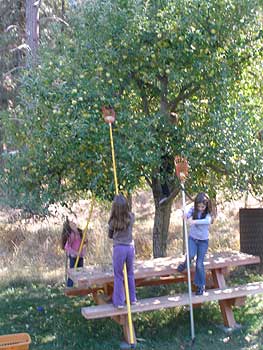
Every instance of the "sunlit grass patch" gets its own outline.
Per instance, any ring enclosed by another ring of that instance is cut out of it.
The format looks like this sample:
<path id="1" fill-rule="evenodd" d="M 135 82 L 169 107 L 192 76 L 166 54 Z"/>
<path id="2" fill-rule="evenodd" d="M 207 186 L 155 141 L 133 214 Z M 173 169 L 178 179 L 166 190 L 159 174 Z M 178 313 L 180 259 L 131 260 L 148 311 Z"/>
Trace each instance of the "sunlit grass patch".
<path id="1" fill-rule="evenodd" d="M 94 304 L 92 297 L 79 297 L 69 298 L 64 296 L 65 260 L 64 252 L 60 248 L 60 236 L 62 220 L 57 218 L 48 222 L 27 223 L 24 227 L 17 227 L 10 231 L 10 226 L 5 226 L 2 248 L 5 247 L 4 258 L 1 262 L 0 275 L 0 334 L 28 332 L 33 340 L 30 349 L 37 350 L 104 350 L 119 349 L 119 344 L 122 337 L 122 328 L 110 319 L 86 320 L 81 315 L 81 307 Z M 235 319 L 244 327 L 231 334 L 225 334 L 219 326 L 223 323 L 218 302 L 211 302 L 194 309 L 195 328 L 196 334 L 195 350 L 262 350 L 263 308 L 263 296 L 248 297 L 244 306 L 234 309 Z M 133 316 L 137 336 L 139 340 L 137 348 L 145 350 L 182 350 L 190 349 L 190 328 L 189 307 L 185 306 L 160 311 L 137 314 Z M 85 264 L 101 264 L 111 263 L 111 244 L 107 237 L 107 223 L 109 208 L 96 204 L 89 237 L 88 255 Z M 134 229 L 135 242 L 137 249 L 137 258 L 150 258 L 152 249 L 153 203 L 148 193 L 139 193 L 133 207 L 137 219 Z M 210 251 L 222 251 L 239 248 L 238 207 L 229 206 L 228 210 L 219 216 L 211 228 Z M 180 201 L 173 206 L 168 242 L 168 254 L 178 256 L 182 254 L 182 220 L 180 212 Z M 155 286 L 138 288 L 138 298 L 187 293 L 187 283 L 167 286 Z M 227 278 L 227 284 L 236 285 L 263 280 L 257 268 L 240 267 L 233 270 Z M 83 202 L 79 211 L 80 224 L 85 222 L 89 202 Z M 15 239 L 16 249 L 11 241 Z"/>

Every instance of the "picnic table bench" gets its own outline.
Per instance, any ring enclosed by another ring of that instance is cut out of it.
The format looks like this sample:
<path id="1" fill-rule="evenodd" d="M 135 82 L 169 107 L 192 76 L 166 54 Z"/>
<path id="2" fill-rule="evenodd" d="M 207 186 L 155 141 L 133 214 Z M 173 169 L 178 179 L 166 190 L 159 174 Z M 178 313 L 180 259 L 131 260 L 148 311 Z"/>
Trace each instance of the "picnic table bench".
<path id="1" fill-rule="evenodd" d="M 238 252 L 230 252 L 216 253 L 207 255 L 204 263 L 208 281 L 207 290 L 205 294 L 201 296 L 197 296 L 193 295 L 192 302 L 195 306 L 205 302 L 217 300 L 219 303 L 225 327 L 236 327 L 232 306 L 243 305 L 246 296 L 263 293 L 263 282 L 258 282 L 231 287 L 226 286 L 225 276 L 230 269 L 239 266 L 258 264 L 260 261 L 259 257 Z M 92 294 L 94 300 L 97 305 L 82 308 L 81 313 L 87 319 L 110 317 L 119 324 L 123 326 L 124 336 L 125 340 L 129 343 L 129 331 L 128 326 L 127 307 L 120 310 L 114 307 L 111 301 L 114 277 L 113 273 L 112 266 L 89 266 L 82 268 L 68 270 L 68 275 L 74 282 L 75 287 L 64 290 L 67 296 Z M 187 280 L 187 274 L 178 272 L 177 267 L 183 258 L 166 257 L 148 260 L 137 260 L 135 263 L 135 277 L 136 287 L 143 286 L 149 286 L 183 282 Z M 135 305 L 131 305 L 131 312 L 135 313 L 170 308 L 189 304 L 189 298 L 188 293 L 142 299 Z M 191 267 L 191 279 L 193 280 L 195 267 Z"/>

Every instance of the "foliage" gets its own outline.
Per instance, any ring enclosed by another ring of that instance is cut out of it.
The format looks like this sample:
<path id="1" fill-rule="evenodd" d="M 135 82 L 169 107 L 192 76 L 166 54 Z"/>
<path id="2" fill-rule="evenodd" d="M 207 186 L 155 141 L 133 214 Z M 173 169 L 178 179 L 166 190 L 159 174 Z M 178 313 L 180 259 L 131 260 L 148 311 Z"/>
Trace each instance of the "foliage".
<path id="1" fill-rule="evenodd" d="M 18 0 L 6 0 L 0 2 L 0 16 L 1 20 L 0 27 L 0 150 L 2 153 L 2 148 L 3 136 L 5 131 L 1 120 L 5 118 L 5 114 L 9 112 L 14 108 L 19 87 L 18 78 L 20 71 L 25 65 L 25 59 L 29 49 L 26 44 L 26 1 Z M 67 0 L 61 1 L 48 0 L 40 2 L 40 34 L 41 40 L 50 43 L 52 40 L 52 23 L 55 21 L 60 24 L 60 31 L 66 23 L 62 21 L 65 17 L 65 12 L 69 5 Z"/>
<path id="2" fill-rule="evenodd" d="M 165 156 L 171 162 L 176 153 L 188 157 L 191 169 L 187 187 L 191 193 L 204 189 L 214 196 L 218 189 L 223 189 L 233 196 L 246 189 L 258 195 L 262 188 L 262 146 L 256 137 L 262 117 L 262 97 L 259 93 L 261 86 L 262 32 L 260 28 L 259 2 L 255 1 L 220 0 L 162 1 L 140 1 L 106 0 L 86 3 L 83 7 L 77 7 L 70 17 L 70 28 L 62 32 L 55 26 L 53 36 L 57 38 L 52 47 L 43 47 L 40 65 L 34 70 L 24 72 L 21 78 L 20 102 L 14 113 L 21 122 L 14 124 L 7 118 L 5 126 L 8 130 L 7 143 L 20 149 L 18 154 L 5 160 L 5 172 L 2 176 L 3 192 L 8 193 L 11 204 L 33 210 L 41 210 L 56 201 L 64 202 L 88 191 L 96 192 L 99 199 L 111 198 L 113 190 L 108 128 L 103 122 L 99 111 L 102 105 L 113 105 L 117 113 L 117 120 L 114 126 L 115 144 L 120 188 L 130 192 L 145 179 L 153 186 L 153 179 L 163 180 L 159 170 Z M 167 177 L 172 189 L 178 184 L 173 172 Z"/>

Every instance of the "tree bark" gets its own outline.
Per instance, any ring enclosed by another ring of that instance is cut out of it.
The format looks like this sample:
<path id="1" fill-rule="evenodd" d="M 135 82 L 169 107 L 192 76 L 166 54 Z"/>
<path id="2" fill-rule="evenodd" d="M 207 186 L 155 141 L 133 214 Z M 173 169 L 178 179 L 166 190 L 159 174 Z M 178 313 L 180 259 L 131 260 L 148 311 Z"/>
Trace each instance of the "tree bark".
<path id="1" fill-rule="evenodd" d="M 61 3 L 61 18 L 64 22 L 65 18 L 65 0 L 62 0 Z M 64 25 L 62 25 L 61 28 L 61 32 L 65 31 L 64 30 Z"/>
<path id="2" fill-rule="evenodd" d="M 26 0 L 26 42 L 28 46 L 27 61 L 27 66 L 30 67 L 32 63 L 33 65 L 36 63 L 37 59 L 37 52 L 39 44 L 39 16 L 40 0 L 36 1 L 37 0 Z"/>
<path id="3" fill-rule="evenodd" d="M 165 204 L 159 205 L 159 200 L 160 202 L 162 192 L 161 189 L 160 180 L 156 178 L 152 178 L 152 189 L 155 205 L 155 212 L 153 232 L 153 254 L 154 258 L 167 256 L 167 243 L 168 233 L 170 221 L 171 209 L 173 200 L 169 199 Z"/>
<path id="4" fill-rule="evenodd" d="M 132 194 L 128 194 L 130 195 L 127 195 L 127 199 L 129 207 L 129 210 L 132 211 Z"/>

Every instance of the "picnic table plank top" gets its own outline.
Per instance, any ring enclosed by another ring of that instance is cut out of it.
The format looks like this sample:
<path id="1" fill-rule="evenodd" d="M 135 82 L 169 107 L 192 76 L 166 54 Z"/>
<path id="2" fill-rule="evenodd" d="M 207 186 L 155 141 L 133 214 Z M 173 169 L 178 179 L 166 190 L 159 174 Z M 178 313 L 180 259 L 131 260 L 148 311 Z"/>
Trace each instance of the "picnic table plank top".
<path id="1" fill-rule="evenodd" d="M 192 304 L 199 304 L 205 302 L 217 300 L 223 300 L 237 298 L 250 295 L 263 294 L 263 282 L 253 282 L 253 283 L 220 289 L 219 288 L 206 291 L 203 296 L 192 296 Z M 163 296 L 153 297 L 139 300 L 136 305 L 131 305 L 131 312 L 139 312 L 156 310 L 185 305 L 189 305 L 189 296 L 187 292 L 186 294 L 182 294 Z M 121 310 L 114 307 L 112 303 L 106 304 L 84 307 L 82 309 L 82 314 L 85 318 L 90 319 L 105 317 L 109 317 L 123 314 L 127 314 L 127 307 Z"/>
<path id="2" fill-rule="evenodd" d="M 135 260 L 135 280 L 140 279 L 157 277 L 178 274 L 177 268 L 179 263 L 185 258 L 181 256 L 182 257 L 168 257 L 146 260 Z M 87 266 L 82 268 L 72 269 L 68 269 L 68 276 L 79 286 L 91 286 L 113 282 L 114 277 L 113 273 L 112 264 L 108 265 L 100 265 Z M 226 252 L 218 252 L 207 254 L 204 264 L 206 269 L 210 270 L 231 267 L 260 263 L 259 257 L 235 251 L 228 251 Z"/>

